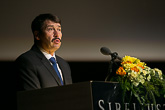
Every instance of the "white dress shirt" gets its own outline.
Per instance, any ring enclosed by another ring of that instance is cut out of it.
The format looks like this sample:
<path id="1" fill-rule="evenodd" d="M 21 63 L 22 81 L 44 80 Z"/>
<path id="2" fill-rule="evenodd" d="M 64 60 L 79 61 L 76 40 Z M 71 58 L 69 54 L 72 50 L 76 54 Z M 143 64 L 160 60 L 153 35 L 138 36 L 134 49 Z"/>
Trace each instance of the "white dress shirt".
<path id="1" fill-rule="evenodd" d="M 56 57 L 54 52 L 53 56 L 45 51 L 45 50 L 39 47 L 39 48 L 41 51 L 45 56 L 48 60 L 52 57 L 54 57 L 57 62 Z M 59 67 L 58 62 L 57 65 L 58 70 L 60 73 L 62 80 L 63 80 L 62 72 L 60 68 Z M 51 65 L 54 65 L 51 63 L 50 61 Z"/>

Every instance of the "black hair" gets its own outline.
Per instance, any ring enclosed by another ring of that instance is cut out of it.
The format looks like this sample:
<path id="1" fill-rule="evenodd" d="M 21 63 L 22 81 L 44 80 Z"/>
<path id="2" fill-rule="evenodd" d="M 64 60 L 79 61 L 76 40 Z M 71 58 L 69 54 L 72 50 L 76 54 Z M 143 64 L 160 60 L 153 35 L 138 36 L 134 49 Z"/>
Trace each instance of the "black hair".
<path id="1" fill-rule="evenodd" d="M 55 15 L 53 15 L 48 13 L 46 14 L 41 14 L 36 17 L 32 22 L 31 27 L 33 35 L 34 35 L 34 31 L 38 31 L 40 34 L 42 32 L 42 28 L 44 24 L 45 21 L 48 20 L 52 21 L 56 23 L 60 23 L 61 25 L 61 21 L 60 18 L 59 18 Z"/>

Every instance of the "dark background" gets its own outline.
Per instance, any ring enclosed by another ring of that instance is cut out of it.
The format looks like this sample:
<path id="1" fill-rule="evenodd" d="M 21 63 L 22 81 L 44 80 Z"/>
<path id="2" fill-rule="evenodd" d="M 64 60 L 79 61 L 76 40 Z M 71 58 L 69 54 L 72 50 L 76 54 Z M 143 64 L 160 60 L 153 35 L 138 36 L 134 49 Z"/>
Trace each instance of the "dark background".
<path id="1" fill-rule="evenodd" d="M 92 81 L 90 80 L 97 81 L 104 81 L 107 75 L 108 75 L 108 71 L 110 62 L 109 61 L 105 62 L 80 62 L 76 61 L 78 62 L 68 62 L 71 68 L 72 74 L 73 83 L 77 83 L 87 81 Z M 1 77 L 1 81 L 4 81 L 3 84 L 8 84 L 9 86 L 5 87 L 8 88 L 14 88 L 10 86 L 11 83 L 12 85 L 12 80 L 13 82 L 15 77 L 14 68 L 14 62 L 6 62 L 2 61 L 4 62 L 0 62 L 1 69 L 1 73 L 3 77 Z M 165 72 L 165 68 L 164 70 L 165 62 L 159 62 L 153 61 L 155 62 L 146 62 L 147 65 L 152 68 L 159 68 L 164 74 Z M 118 67 L 120 63 L 118 61 L 116 66 L 114 63 L 113 68 L 113 74 L 115 74 L 115 71 Z"/>
<path id="2" fill-rule="evenodd" d="M 21 54 L 26 51 L 30 49 L 33 43 L 33 37 L 30 26 L 33 19 L 38 15 L 42 13 L 50 13 L 58 15 L 62 21 L 62 29 L 63 35 L 62 44 L 61 48 L 56 53 L 68 61 L 85 61 L 89 62 L 97 61 L 95 62 L 109 61 L 109 57 L 105 57 L 99 52 L 100 48 L 104 46 L 109 48 L 113 52 L 118 52 L 119 56 L 122 57 L 126 55 L 134 56 L 144 61 L 165 61 L 165 53 L 164 49 L 165 45 L 165 12 L 164 14 L 165 6 L 165 0 L 99 0 L 35 0 L 21 1 L 23 0 L 4 0 L 0 2 L 1 5 L 0 8 L 1 15 L 0 20 L 0 48 L 1 52 L 0 57 L 0 61 L 13 61 Z"/>

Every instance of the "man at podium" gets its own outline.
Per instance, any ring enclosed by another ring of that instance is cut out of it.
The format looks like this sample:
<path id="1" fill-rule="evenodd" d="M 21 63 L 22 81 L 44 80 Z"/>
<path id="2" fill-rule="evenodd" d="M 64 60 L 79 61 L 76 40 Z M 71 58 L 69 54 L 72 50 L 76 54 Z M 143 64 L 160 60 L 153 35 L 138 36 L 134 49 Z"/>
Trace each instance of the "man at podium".
<path id="1" fill-rule="evenodd" d="M 44 88 L 50 87 L 59 86 L 70 84 L 72 84 L 71 71 L 68 63 L 63 59 L 55 54 L 56 51 L 60 48 L 61 44 L 62 33 L 61 30 L 61 21 L 56 15 L 48 14 L 41 14 L 35 18 L 32 22 L 31 27 L 34 38 L 34 43 L 31 49 L 18 57 L 15 62 L 16 64 L 16 73 L 18 77 L 17 78 L 17 89 L 20 90 L 30 90 Z"/>

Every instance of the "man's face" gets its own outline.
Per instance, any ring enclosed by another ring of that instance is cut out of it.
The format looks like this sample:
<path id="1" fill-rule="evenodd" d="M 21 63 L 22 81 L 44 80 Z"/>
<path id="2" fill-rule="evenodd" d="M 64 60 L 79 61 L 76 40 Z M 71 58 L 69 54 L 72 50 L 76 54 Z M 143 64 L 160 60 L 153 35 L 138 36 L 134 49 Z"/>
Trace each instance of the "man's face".
<path id="1" fill-rule="evenodd" d="M 55 52 L 61 45 L 62 32 L 61 31 L 61 25 L 58 23 L 53 22 L 49 20 L 46 20 L 44 23 L 42 30 L 42 32 L 39 36 L 37 40 L 40 40 L 40 46 L 45 50 L 50 53 Z"/>

